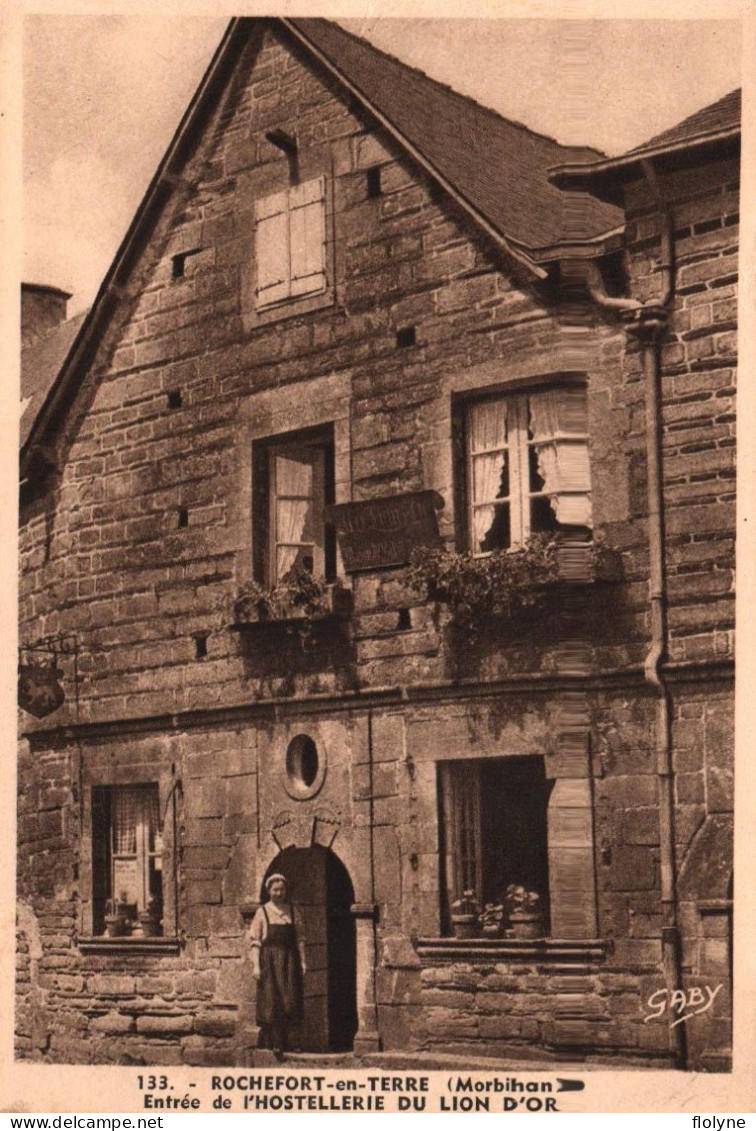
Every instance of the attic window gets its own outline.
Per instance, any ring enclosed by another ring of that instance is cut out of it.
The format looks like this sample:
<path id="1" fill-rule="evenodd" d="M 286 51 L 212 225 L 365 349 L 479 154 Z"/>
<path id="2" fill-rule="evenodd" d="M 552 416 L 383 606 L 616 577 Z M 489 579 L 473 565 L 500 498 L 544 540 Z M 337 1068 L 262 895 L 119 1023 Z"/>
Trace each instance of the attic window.
<path id="1" fill-rule="evenodd" d="M 373 166 L 367 170 L 366 180 L 367 184 L 367 197 L 372 199 L 380 196 L 382 191 L 381 182 L 381 166 Z"/>
<path id="2" fill-rule="evenodd" d="M 259 310 L 281 302 L 324 292 L 326 288 L 326 268 L 325 177 L 319 177 L 268 196 L 256 203 L 256 304 Z"/>

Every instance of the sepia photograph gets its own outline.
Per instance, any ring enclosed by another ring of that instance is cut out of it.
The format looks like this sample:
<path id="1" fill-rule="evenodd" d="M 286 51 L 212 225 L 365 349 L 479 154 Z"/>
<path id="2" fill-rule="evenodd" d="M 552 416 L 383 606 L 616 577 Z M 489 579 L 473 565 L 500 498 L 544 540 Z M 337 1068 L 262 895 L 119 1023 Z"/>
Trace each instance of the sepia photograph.
<path id="1" fill-rule="evenodd" d="M 25 13 L 22 23 L 24 213 L 20 375 L 15 1063 L 48 1066 L 364 1072 L 520 1075 L 618 1070 L 728 1075 L 733 1070 L 735 557 L 742 20 L 506 18 L 493 19 Z"/>

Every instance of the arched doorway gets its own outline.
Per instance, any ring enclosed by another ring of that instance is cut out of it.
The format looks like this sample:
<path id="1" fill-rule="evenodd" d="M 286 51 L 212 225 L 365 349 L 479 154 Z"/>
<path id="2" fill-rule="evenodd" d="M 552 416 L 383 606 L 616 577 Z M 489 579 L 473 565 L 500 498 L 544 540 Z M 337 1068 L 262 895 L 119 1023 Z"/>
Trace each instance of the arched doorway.
<path id="1" fill-rule="evenodd" d="M 265 877 L 277 871 L 286 876 L 292 901 L 301 911 L 306 930 L 307 967 L 304 1020 L 299 1030 L 292 1034 L 292 1045 L 306 1051 L 351 1051 L 357 1027 L 356 988 L 356 925 L 350 908 L 354 902 L 354 890 L 348 871 L 338 857 L 329 849 L 315 845 L 308 848 L 285 848 L 269 864 Z M 265 898 L 264 881 L 260 898 Z"/>

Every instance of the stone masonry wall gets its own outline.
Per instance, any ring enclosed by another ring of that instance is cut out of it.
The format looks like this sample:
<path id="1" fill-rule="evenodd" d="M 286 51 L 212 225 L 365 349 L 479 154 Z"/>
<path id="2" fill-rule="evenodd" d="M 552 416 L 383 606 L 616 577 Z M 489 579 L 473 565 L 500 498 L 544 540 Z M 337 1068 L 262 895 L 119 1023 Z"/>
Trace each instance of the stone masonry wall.
<path id="1" fill-rule="evenodd" d="M 296 803 L 278 793 L 285 742 L 282 703 L 305 733 L 322 724 L 337 755 L 322 802 L 339 831 L 334 843 L 366 905 L 371 898 L 366 863 L 372 851 L 380 912 L 377 1003 L 388 1047 L 589 1049 L 664 1061 L 668 1037 L 665 1025 L 643 1025 L 644 1001 L 660 985 L 657 777 L 651 741 L 653 706 L 639 675 L 648 637 L 644 411 L 639 359 L 611 316 L 593 315 L 581 338 L 587 375 L 596 528 L 622 556 L 621 581 L 587 588 L 578 598 L 584 671 L 616 680 L 612 687 L 585 695 L 585 735 L 595 807 L 597 933 L 610 944 L 604 960 L 568 975 L 544 964 L 420 964 L 409 939 L 439 931 L 437 751 L 424 747 L 402 697 L 371 720 L 374 762 L 368 761 L 366 719 L 345 721 L 362 691 L 427 688 L 437 727 L 463 728 L 469 757 L 553 752 L 547 726 L 567 649 L 559 616 L 528 615 L 462 646 L 396 570 L 356 576 L 353 624 L 298 637 L 240 635 L 229 630 L 238 587 L 249 575 L 251 442 L 289 399 L 301 427 L 311 403 L 314 423 L 335 422 L 344 501 L 431 487 L 443 494 L 442 532 L 454 541 L 453 398 L 509 382 L 576 368 L 560 327 L 564 314 L 553 285 L 533 283 L 497 257 L 470 225 L 327 78 L 269 29 L 249 41 L 228 96 L 186 168 L 187 188 L 157 224 L 61 444 L 62 470 L 23 505 L 21 641 L 66 631 L 78 639 L 76 696 L 72 657 L 61 658 L 68 701 L 50 720 L 24 723 L 32 747 L 21 749 L 18 1055 L 35 1058 L 217 1064 L 242 1060 L 252 1007 L 240 904 L 254 898 L 276 847 L 270 831 Z M 678 287 L 663 361 L 664 455 L 672 662 L 732 658 L 733 442 L 735 168 L 671 177 L 677 207 Z M 88 835 L 82 793 L 135 767 L 176 780 L 179 956 L 82 955 L 73 939 L 86 930 Z M 335 302 L 267 321 L 248 306 L 254 200 L 280 186 L 286 162 L 263 136 L 274 126 L 297 134 L 303 167 L 329 178 Z M 673 683 L 678 862 L 695 861 L 698 840 L 728 816 L 731 799 L 730 688 L 704 671 L 704 683 Z M 694 878 L 685 899 L 685 963 L 691 981 L 726 966 L 724 920 L 701 912 Z M 630 189 L 628 261 L 632 293 L 651 298 L 657 285 L 658 233 L 649 203 Z M 531 680 L 523 696 L 534 722 L 523 750 L 504 741 L 510 701 L 477 708 L 456 689 Z M 729 1005 L 723 997 L 700 1051 L 726 1044 Z M 99 728 L 79 748 L 62 730 L 75 720 Z M 368 198 L 366 170 L 381 165 L 381 196 Z M 399 348 L 397 330 L 414 325 L 416 345 Z"/>
<path id="2" fill-rule="evenodd" d="M 248 677 L 238 640 L 228 630 L 234 596 L 251 567 L 242 548 L 250 517 L 239 502 L 250 473 L 248 448 L 242 449 L 238 425 L 264 391 L 343 373 L 349 378 L 351 422 L 348 449 L 353 499 L 433 486 L 445 491 L 444 530 L 452 537 L 451 485 L 435 454 L 450 443 L 450 375 L 467 371 L 469 389 L 494 383 L 498 361 L 512 377 L 567 369 L 550 289 L 514 278 L 455 211 L 337 94 L 332 85 L 267 33 L 256 56 L 251 47 L 240 65 L 236 88 L 217 130 L 188 170 L 198 183 L 140 266 L 129 320 L 110 345 L 111 357 L 85 414 L 71 436 L 61 477 L 45 500 L 29 506 L 22 552 L 21 636 L 29 639 L 66 630 L 79 637 L 79 718 L 123 717 L 225 704 L 277 690 L 275 682 Z M 244 285 L 253 202 L 281 172 L 282 157 L 263 137 L 270 124 L 297 131 L 301 153 L 314 152 L 333 172 L 337 289 L 335 305 L 245 330 Z M 387 576 L 357 582 L 358 629 L 356 658 L 360 683 L 384 682 L 391 671 L 416 680 L 443 673 L 443 663 L 424 659 L 434 646 L 433 629 L 423 609 L 416 612 L 411 634 L 396 635 L 396 608 L 412 598 Z M 382 196 L 367 199 L 366 168 L 382 167 Z M 185 276 L 173 279 L 172 256 L 189 246 L 201 249 L 185 260 Z M 416 346 L 397 349 L 395 332 L 410 323 L 416 327 Z M 195 635 L 207 636 L 207 656 L 195 659 Z M 180 391 L 181 407 L 169 408 L 167 393 Z M 296 691 L 308 691 L 313 677 L 296 678 Z M 179 528 L 179 508 L 188 510 L 187 527 Z"/>
<path id="3" fill-rule="evenodd" d="M 735 474 L 735 398 L 739 196 L 737 159 L 730 159 L 663 176 L 660 185 L 664 198 L 673 204 L 676 283 L 668 331 L 662 348 L 663 450 L 666 521 L 666 563 L 669 597 L 670 660 L 732 659 Z M 631 293 L 644 300 L 653 300 L 659 294 L 659 212 L 642 186 L 632 186 L 628 193 L 628 263 Z M 630 350 L 627 355 L 625 385 L 632 419 L 640 410 L 639 365 Z"/>

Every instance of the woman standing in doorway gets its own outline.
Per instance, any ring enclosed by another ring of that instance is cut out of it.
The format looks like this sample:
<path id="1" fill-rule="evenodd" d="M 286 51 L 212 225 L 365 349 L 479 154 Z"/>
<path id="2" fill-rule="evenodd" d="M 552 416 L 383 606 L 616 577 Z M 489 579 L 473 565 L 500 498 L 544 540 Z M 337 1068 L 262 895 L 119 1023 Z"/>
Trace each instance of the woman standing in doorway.
<path id="1" fill-rule="evenodd" d="M 303 1010 L 303 976 L 306 970 L 304 937 L 298 915 L 288 898 L 286 877 L 279 873 L 274 873 L 264 882 L 269 899 L 259 907 L 250 925 L 250 938 L 252 949 L 253 976 L 257 982 L 257 1022 L 260 1027 L 260 1048 L 270 1048 L 280 1058 L 287 1047 L 290 1028 L 301 1021 Z"/>

